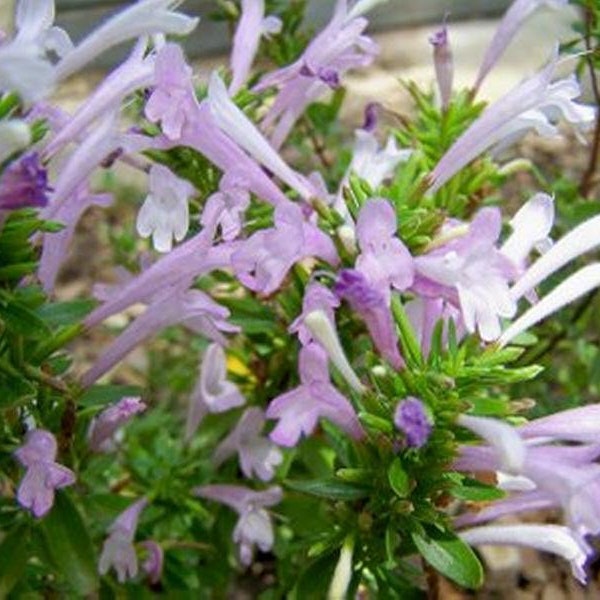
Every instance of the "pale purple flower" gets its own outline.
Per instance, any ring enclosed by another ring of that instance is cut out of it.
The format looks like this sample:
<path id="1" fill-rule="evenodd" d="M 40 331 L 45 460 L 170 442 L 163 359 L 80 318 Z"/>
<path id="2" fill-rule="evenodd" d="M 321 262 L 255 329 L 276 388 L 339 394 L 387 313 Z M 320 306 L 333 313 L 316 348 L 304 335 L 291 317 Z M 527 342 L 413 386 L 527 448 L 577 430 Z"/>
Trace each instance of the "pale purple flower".
<path id="1" fill-rule="evenodd" d="M 57 451 L 57 443 L 53 434 L 45 430 L 39 429 L 29 430 L 24 444 L 15 451 L 15 456 L 18 460 L 27 470 L 19 486 L 17 493 L 17 500 L 22 507 L 29 509 L 36 518 L 42 518 L 52 507 L 54 502 L 55 490 L 71 485 L 75 482 L 75 474 L 69 469 L 55 462 Z"/>
<path id="2" fill-rule="evenodd" d="M 46 206 L 51 189 L 48 183 L 47 171 L 41 164 L 37 153 L 33 152 L 18 159 L 10 164 L 0 176 L 0 209 L 14 209 L 28 207 L 41 207 Z"/>
<path id="3" fill-rule="evenodd" d="M 155 86 L 145 106 L 145 115 L 152 122 L 160 122 L 163 133 L 169 140 L 178 141 L 195 117 L 199 106 L 196 98 L 192 80 L 192 70 L 187 64 L 180 45 L 169 43 L 161 48 L 157 54 L 155 62 Z"/>
<path id="4" fill-rule="evenodd" d="M 356 223 L 356 233 L 361 253 L 356 260 L 355 266 L 384 297 L 389 304 L 389 288 L 392 287 L 400 291 L 404 291 L 412 284 L 414 276 L 414 269 L 413 260 L 407 248 L 397 236 L 397 224 L 395 210 L 387 200 L 379 199 L 370 199 L 362 207 Z"/>
<path id="5" fill-rule="evenodd" d="M 87 435 L 90 448 L 95 452 L 109 452 L 115 449 L 114 437 L 116 432 L 133 417 L 146 409 L 147 405 L 138 397 L 124 397 L 116 403 L 105 409 L 91 421 Z"/>
<path id="6" fill-rule="evenodd" d="M 240 282 L 248 288 L 266 295 L 270 294 L 279 288 L 288 272 L 296 262 L 308 257 L 317 257 L 335 266 L 339 260 L 333 242 L 319 227 L 306 220 L 299 205 L 288 203 L 276 207 L 274 218 L 275 227 L 258 231 L 240 245 L 232 256 L 231 264 Z"/>
<path id="7" fill-rule="evenodd" d="M 554 201 L 552 197 L 539 192 L 526 202 L 518 211 L 509 222 L 512 229 L 511 234 L 503 244 L 500 250 L 506 256 L 523 271 L 527 264 L 527 258 L 534 247 L 542 253 L 551 248 L 552 242 L 549 235 L 554 222 Z"/>
<path id="8" fill-rule="evenodd" d="M 484 208 L 477 213 L 465 233 L 458 225 L 454 228 L 462 234 L 451 240 L 451 229 L 445 233 L 450 241 L 435 249 L 414 259 L 416 270 L 421 277 L 447 288 L 453 292 L 445 295 L 453 302 L 460 305 L 464 325 L 469 332 L 473 332 L 477 329 L 482 339 L 488 341 L 498 338 L 501 332 L 500 317 L 512 317 L 516 310 L 516 303 L 509 293 L 509 282 L 516 276 L 516 266 L 495 247 L 501 231 L 501 216 L 499 210 L 494 208 Z"/>
<path id="9" fill-rule="evenodd" d="M 386 180 L 393 176 L 397 165 L 408 160 L 412 154 L 413 150 L 409 149 L 398 148 L 393 135 L 389 137 L 385 146 L 380 148 L 378 140 L 370 130 L 358 129 L 355 133 L 355 139 L 352 158 L 346 178 L 353 173 L 368 183 L 371 189 L 375 190 Z"/>
<path id="10" fill-rule="evenodd" d="M 259 408 L 253 407 L 245 411 L 235 427 L 226 438 L 219 443 L 213 455 L 213 462 L 218 466 L 233 455 L 237 453 L 242 472 L 248 478 L 255 476 L 264 481 L 268 481 L 273 478 L 275 468 L 282 462 L 283 458 L 281 451 L 269 440 L 261 435 L 265 422 L 263 411 Z"/>
<path id="11" fill-rule="evenodd" d="M 74 47 L 68 35 L 63 29 L 53 25 L 55 14 L 54 0 L 18 0 L 15 13 L 15 26 L 16 30 L 15 41 L 21 44 L 30 44 L 37 47 L 40 56 L 44 56 L 50 50 L 60 57 L 65 55 Z"/>
<path id="12" fill-rule="evenodd" d="M 228 323 L 229 310 L 219 304 L 202 291 L 193 289 L 166 288 L 151 299 L 145 311 L 130 324 L 124 332 L 120 334 L 83 375 L 81 381 L 86 388 L 119 363 L 127 354 L 144 341 L 169 326 L 181 324 L 195 332 L 222 344 L 227 343 L 221 331 L 229 332 L 238 331 L 238 328 Z"/>
<path id="13" fill-rule="evenodd" d="M 473 89 L 477 91 L 485 78 L 500 58 L 525 20 L 540 7 L 544 5 L 556 8 L 564 6 L 568 4 L 568 0 L 515 0 L 507 10 L 498 27 L 487 49 L 481 64 Z"/>
<path id="14" fill-rule="evenodd" d="M 138 232 L 143 238 L 152 236 L 153 246 L 158 252 L 168 252 L 172 249 L 173 239 L 180 242 L 185 236 L 189 227 L 189 199 L 195 192 L 193 186 L 188 182 L 177 177 L 165 166 L 156 164 L 151 167 L 149 175 L 149 193 L 137 215 L 136 226 Z"/>
<path id="15" fill-rule="evenodd" d="M 585 566 L 593 550 L 583 539 L 573 534 L 569 528 L 557 525 L 547 525 L 520 524 L 516 525 L 503 525 L 478 527 L 461 531 L 458 535 L 470 545 L 514 545 L 528 547 L 558 555 L 570 562 L 573 574 L 582 584 L 586 584 L 587 578 L 585 571 Z"/>
<path id="16" fill-rule="evenodd" d="M 249 566 L 253 560 L 254 546 L 258 546 L 263 553 L 271 550 L 274 542 L 274 533 L 271 518 L 265 507 L 270 507 L 276 505 L 282 500 L 283 494 L 280 487 L 274 486 L 260 492 L 239 486 L 227 485 L 206 485 L 194 489 L 193 493 L 198 496 L 226 504 L 238 513 L 239 518 L 233 533 L 233 540 L 239 547 L 239 555 L 241 563 L 245 566 Z"/>
<path id="17" fill-rule="evenodd" d="M 551 123 L 561 116 L 577 127 L 588 128 L 594 121 L 596 112 L 593 107 L 576 103 L 572 100 L 580 95 L 580 87 L 574 77 L 551 82 L 558 61 L 556 52 L 549 64 L 541 71 L 518 85 L 488 107 L 456 141 L 440 160 L 429 176 L 430 192 L 435 192 L 461 169 L 487 150 L 498 145 L 505 146 L 533 128 L 542 136 L 553 136 L 558 134 L 558 129 Z"/>
<path id="18" fill-rule="evenodd" d="M 313 335 L 304 322 L 307 315 L 316 310 L 322 311 L 333 326 L 335 319 L 334 309 L 340 305 L 340 301 L 330 289 L 323 285 L 317 282 L 310 282 L 305 289 L 301 314 L 293 321 L 289 328 L 290 333 L 297 333 L 300 341 L 304 346 L 315 339 Z"/>
<path id="19" fill-rule="evenodd" d="M 600 452 L 599 444 L 572 446 L 555 444 L 560 438 L 546 437 L 529 441 L 521 435 L 521 431 L 501 421 L 495 419 L 462 415 L 457 422 L 475 431 L 488 442 L 491 446 L 464 446 L 454 466 L 458 469 L 471 471 L 490 470 L 501 470 L 525 477 L 534 486 L 517 495 L 518 504 L 512 506 L 513 510 L 532 510 L 541 504 L 561 507 L 565 512 L 569 526 L 578 535 L 598 534 L 600 530 L 600 513 L 598 501 L 600 497 L 600 466 L 594 462 Z M 553 427 L 563 431 L 572 420 L 572 414 L 568 411 L 563 414 L 556 414 L 550 423 L 549 433 Z M 505 513 L 510 501 L 499 501 L 497 513 L 494 505 L 485 511 L 485 519 L 490 519 Z M 535 420 L 530 426 L 535 430 Z"/>
<path id="20" fill-rule="evenodd" d="M 441 102 L 442 109 L 446 109 L 450 101 L 452 90 L 454 70 L 452 51 L 448 37 L 448 30 L 445 24 L 428 39 L 434 49 L 433 53 L 434 65 Z"/>
<path id="21" fill-rule="evenodd" d="M 162 574 L 164 559 L 164 552 L 162 547 L 156 542 L 152 540 L 147 540 L 140 544 L 147 552 L 147 557 L 142 564 L 142 569 L 148 576 L 150 583 L 156 584 L 160 581 Z"/>
<path id="22" fill-rule="evenodd" d="M 378 121 L 378 113 L 381 107 L 380 103 L 374 102 L 370 102 L 365 106 L 364 113 L 364 121 L 362 126 L 362 130 L 366 132 L 372 133 L 376 130 Z"/>
<path id="23" fill-rule="evenodd" d="M 254 124 L 232 101 L 223 82 L 217 73 L 213 72 L 210 79 L 207 99 L 216 125 L 230 138 L 253 158 L 277 176 L 300 195 L 304 200 L 308 200 L 315 195 L 315 191 L 309 181 L 290 167 L 257 128 Z"/>
<path id="24" fill-rule="evenodd" d="M 255 88 L 258 92 L 276 86 L 278 93 L 274 102 L 261 124 L 262 128 L 271 132 L 270 138 L 275 148 L 279 148 L 285 140 L 298 118 L 303 114 L 306 107 L 315 101 L 332 87 L 336 88 L 345 72 L 351 69 L 369 65 L 377 51 L 377 47 L 371 39 L 364 34 L 368 21 L 360 15 L 376 3 L 370 2 L 359 2 L 349 12 L 346 0 L 338 0 L 331 21 L 317 36 L 313 38 L 297 61 L 290 65 L 264 76 Z"/>
<path id="25" fill-rule="evenodd" d="M 537 419 L 518 427 L 518 432 L 524 439 L 531 440 L 538 438 L 551 438 L 557 440 L 594 444 L 600 440 L 600 404 L 593 404 L 559 412 Z"/>
<path id="26" fill-rule="evenodd" d="M 370 282 L 361 271 L 354 269 L 344 269 L 339 272 L 334 291 L 339 298 L 347 301 L 352 309 L 364 320 L 372 340 L 378 351 L 394 368 L 399 369 L 405 365 L 398 349 L 398 337 L 390 307 L 383 292 Z"/>
<path id="27" fill-rule="evenodd" d="M 104 543 L 98 567 L 99 574 L 104 575 L 113 567 L 117 573 L 117 579 L 121 583 L 136 576 L 138 572 L 138 562 L 136 553 L 133 543 L 140 514 L 149 502 L 143 498 L 134 503 L 118 516 L 109 529 L 109 535 Z"/>
<path id="28" fill-rule="evenodd" d="M 125 41 L 138 38 L 146 35 L 161 34 L 188 35 L 197 25 L 200 19 L 192 18 L 172 10 L 179 4 L 179 0 L 141 0 L 125 8 L 106 21 L 75 46 L 56 66 L 56 74 L 59 79 L 64 79 L 80 69 L 106 50 Z"/>
<path id="29" fill-rule="evenodd" d="M 13 154 L 27 147 L 31 142 L 31 131 L 29 125 L 24 121 L 20 119 L 8 119 L 0 121 L 0 162 L 3 162 Z"/>
<path id="30" fill-rule="evenodd" d="M 190 398 L 186 423 L 185 440 L 189 442 L 205 414 L 223 412 L 245 404 L 245 399 L 235 384 L 227 380 L 227 367 L 226 356 L 222 346 L 216 342 L 209 345 L 204 353 L 200 367 L 199 377 L 195 388 Z"/>
<path id="31" fill-rule="evenodd" d="M 407 443 L 409 447 L 420 448 L 426 444 L 432 432 L 432 425 L 427 414 L 425 407 L 421 400 L 414 397 L 407 397 L 399 402 L 394 413 L 394 423 L 398 429 L 405 434 Z"/>
<path id="32" fill-rule="evenodd" d="M 128 58 L 112 72 L 106 76 L 98 87 L 64 123 L 60 126 L 43 151 L 45 157 L 54 155 L 68 144 L 75 141 L 81 141 L 87 129 L 92 123 L 118 108 L 126 97 L 135 91 L 151 84 L 154 79 L 154 67 L 155 53 L 145 55 L 148 44 L 148 39 L 141 39 L 135 46 Z"/>
<path id="33" fill-rule="evenodd" d="M 278 423 L 270 435 L 271 439 L 279 445 L 290 447 L 295 446 L 302 435 L 308 436 L 314 431 L 320 418 L 326 418 L 337 425 L 353 438 L 358 439 L 364 436 L 364 432 L 349 401 L 334 388 L 330 381 L 327 363 L 327 355 L 317 343 L 311 343 L 301 348 L 299 356 L 299 365 L 300 385 L 293 390 L 280 395 L 271 401 L 267 410 L 267 418 L 278 419 Z"/>
<path id="34" fill-rule="evenodd" d="M 251 66 L 256 54 L 262 36 L 274 33 L 278 33 L 281 29 L 282 24 L 279 18 L 273 16 L 265 17 L 265 11 L 264 0 L 241 0 L 241 15 L 234 34 L 231 55 L 231 65 L 232 77 L 228 92 L 233 96 L 244 84 L 250 75 Z"/>
<path id="35" fill-rule="evenodd" d="M 231 241 L 238 237 L 243 227 L 243 215 L 250 204 L 250 194 L 244 181 L 235 177 L 232 173 L 225 173 L 221 179 L 218 192 L 213 193 L 206 201 L 200 218 L 203 225 L 214 221 L 220 226 L 221 234 L 224 241 Z"/>
<path id="36" fill-rule="evenodd" d="M 117 313 L 138 302 L 149 303 L 152 298 L 170 289 L 182 289 L 191 285 L 194 279 L 215 269 L 229 266 L 232 247 L 228 245 L 212 246 L 212 241 L 214 234 L 214 226 L 210 225 L 155 262 L 146 269 L 120 286 L 106 301 L 87 316 L 84 323 L 86 327 L 93 327 L 112 315 Z"/>

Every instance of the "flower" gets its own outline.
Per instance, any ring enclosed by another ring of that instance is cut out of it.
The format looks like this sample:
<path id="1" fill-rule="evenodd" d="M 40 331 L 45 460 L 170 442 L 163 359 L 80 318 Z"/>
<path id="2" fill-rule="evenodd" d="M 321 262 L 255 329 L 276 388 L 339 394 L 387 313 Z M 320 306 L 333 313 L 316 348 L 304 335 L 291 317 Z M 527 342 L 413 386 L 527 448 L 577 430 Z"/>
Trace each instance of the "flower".
<path id="1" fill-rule="evenodd" d="M 501 231 L 501 216 L 498 209 L 484 208 L 477 213 L 465 233 L 452 239 L 449 234 L 453 231 L 462 232 L 459 225 L 450 226 L 446 233 L 450 241 L 435 249 L 414 259 L 417 273 L 423 278 L 446 287 L 446 291 L 438 290 L 434 296 L 443 295 L 454 303 L 459 304 L 466 329 L 470 332 L 478 330 L 482 339 L 487 341 L 497 339 L 501 334 L 500 317 L 512 317 L 516 311 L 516 303 L 509 292 L 509 282 L 516 276 L 516 266 L 495 246 Z"/>
<path id="2" fill-rule="evenodd" d="M 17 500 L 21 506 L 30 510 L 35 517 L 41 518 L 51 509 L 54 502 L 55 490 L 71 485 L 75 482 L 75 475 L 71 470 L 55 462 L 57 451 L 57 443 L 53 434 L 43 429 L 34 429 L 29 431 L 24 444 L 15 451 L 15 456 L 27 470 L 19 486 L 17 493 Z"/>
<path id="3" fill-rule="evenodd" d="M 260 435 L 265 423 L 263 411 L 255 406 L 245 411 L 235 427 L 225 439 L 220 442 L 213 455 L 213 463 L 218 466 L 228 458 L 237 453 L 239 457 L 241 469 L 246 477 L 250 479 L 254 475 L 264 482 L 273 478 L 275 467 L 282 463 L 283 457 L 276 445 Z"/>
<path id="4" fill-rule="evenodd" d="M 535 10 L 544 5 L 550 6 L 556 8 L 567 5 L 568 0 L 515 0 L 510 6 L 503 17 L 487 49 L 481 64 L 473 89 L 477 91 L 485 78 L 502 55 L 522 24 Z"/>
<path id="5" fill-rule="evenodd" d="M 550 83 L 557 64 L 557 52 L 548 65 L 541 71 L 519 84 L 487 108 L 455 142 L 440 160 L 429 176 L 430 192 L 434 193 L 461 169 L 491 147 L 511 143 L 533 127 L 540 135 L 549 136 L 557 135 L 558 131 L 551 121 L 561 115 L 572 124 L 586 128 L 595 121 L 595 111 L 593 107 L 574 103 L 573 99 L 580 95 L 580 87 L 573 77 Z"/>
<path id="6" fill-rule="evenodd" d="M 51 189 L 48 183 L 47 170 L 40 164 L 39 156 L 35 151 L 11 163 L 0 177 L 0 209 L 13 209 L 36 206 L 41 207 L 46 206 L 48 202 L 48 195 Z"/>
<path id="7" fill-rule="evenodd" d="M 485 544 L 498 545 L 516 545 L 534 548 L 541 551 L 550 552 L 564 558 L 570 562 L 573 574 L 581 583 L 585 584 L 587 580 L 585 565 L 593 550 L 584 540 L 573 535 L 571 531 L 566 527 L 555 525 L 546 525 L 520 524 L 518 525 L 505 525 L 477 527 L 459 532 L 459 536 L 470 545 L 481 545 Z"/>
<path id="8" fill-rule="evenodd" d="M 193 331 L 224 344 L 225 339 L 220 331 L 237 331 L 238 328 L 228 323 L 229 310 L 217 303 L 201 290 L 173 288 L 168 287 L 150 299 L 145 311 L 130 324 L 128 328 L 115 339 L 81 378 L 82 384 L 87 387 L 112 368 L 126 355 L 146 339 L 169 326 L 181 323 Z"/>
<path id="9" fill-rule="evenodd" d="M 95 452 L 109 452 L 114 450 L 114 435 L 116 431 L 131 419 L 135 415 L 144 411 L 148 406 L 138 397 L 124 397 L 116 403 L 105 409 L 91 421 L 87 435 L 90 448 Z"/>
<path id="10" fill-rule="evenodd" d="M 305 323 L 306 316 L 316 310 L 322 311 L 333 326 L 335 320 L 334 309 L 338 307 L 340 303 L 338 299 L 330 289 L 320 283 L 312 281 L 306 286 L 303 299 L 302 312 L 292 323 L 289 328 L 289 332 L 298 334 L 298 338 L 303 345 L 315 340 L 313 335 Z"/>
<path id="11" fill-rule="evenodd" d="M 434 49 L 433 53 L 434 65 L 441 102 L 442 109 L 446 109 L 450 101 L 452 89 L 454 70 L 452 52 L 448 37 L 448 33 L 447 26 L 444 24 L 441 28 L 434 33 L 429 39 Z"/>
<path id="12" fill-rule="evenodd" d="M 218 344 L 210 344 L 204 353 L 200 367 L 200 375 L 190 398 L 187 418 L 185 424 L 185 441 L 189 442 L 207 412 L 214 413 L 224 412 L 232 408 L 245 404 L 246 400 L 235 384 L 227 380 L 227 360 L 222 346 Z"/>
<path id="13" fill-rule="evenodd" d="M 369 22 L 360 15 L 376 3 L 370 2 L 359 2 L 349 12 L 346 0 L 344 0 L 337 3 L 331 21 L 320 33 L 311 40 L 300 57 L 292 64 L 264 76 L 254 90 L 261 91 L 275 86 L 278 90 L 276 98 L 261 124 L 262 130 L 271 130 L 270 139 L 275 148 L 281 147 L 292 128 L 307 106 L 315 101 L 332 87 L 338 86 L 342 75 L 350 69 L 369 65 L 377 51 L 377 45 L 363 33 Z"/>
<path id="14" fill-rule="evenodd" d="M 330 382 L 327 364 L 327 355 L 317 343 L 310 343 L 300 349 L 299 364 L 300 385 L 293 390 L 277 396 L 268 406 L 266 417 L 272 419 L 278 419 L 278 423 L 270 435 L 271 440 L 280 445 L 290 447 L 295 446 L 302 435 L 310 435 L 314 430 L 319 419 L 325 417 L 337 425 L 353 438 L 358 439 L 364 436 L 363 430 L 349 401 L 337 391 Z"/>
<path id="15" fill-rule="evenodd" d="M 181 47 L 173 43 L 168 43 L 163 46 L 157 54 L 155 62 L 155 86 L 146 103 L 144 111 L 147 118 L 152 122 L 160 122 L 164 134 L 169 140 L 176 141 L 181 139 L 186 129 L 189 129 L 195 118 L 199 107 L 192 82 L 192 70 L 186 63 Z"/>
<path id="16" fill-rule="evenodd" d="M 297 262 L 307 257 L 318 257 L 333 265 L 337 264 L 339 260 L 333 242 L 320 228 L 305 219 L 299 206 L 292 203 L 276 206 L 274 218 L 274 227 L 258 231 L 240 245 L 231 257 L 231 264 L 240 282 L 251 290 L 267 295 L 277 290 L 290 268 Z"/>
<path id="17" fill-rule="evenodd" d="M 355 139 L 351 163 L 348 168 L 345 180 L 353 173 L 368 183 L 371 189 L 375 190 L 386 180 L 393 176 L 397 165 L 408 160 L 413 153 L 413 149 L 399 149 L 396 145 L 395 139 L 390 135 L 384 147 L 380 147 L 376 137 L 372 132 L 363 128 L 355 130 Z"/>
<path id="18" fill-rule="evenodd" d="M 251 66 L 256 54 L 261 36 L 276 33 L 281 30 L 282 24 L 279 18 L 272 16 L 265 17 L 264 0 L 242 0 L 241 5 L 242 10 L 233 39 L 231 55 L 231 66 L 232 76 L 229 88 L 229 94 L 233 96 L 247 80 L 250 73 Z"/>
<path id="19" fill-rule="evenodd" d="M 147 552 L 147 558 L 142 564 L 142 569 L 148 576 L 150 583 L 157 584 L 160 580 L 162 574 L 164 559 L 164 552 L 161 546 L 156 542 L 152 540 L 146 540 L 140 544 Z"/>
<path id="20" fill-rule="evenodd" d="M 271 518 L 265 508 L 279 503 L 282 498 L 282 490 L 278 485 L 259 492 L 239 486 L 227 485 L 208 485 L 195 488 L 192 492 L 198 496 L 226 504 L 238 512 L 239 518 L 233 533 L 233 542 L 239 545 L 239 554 L 241 563 L 246 566 L 251 565 L 255 545 L 263 552 L 267 552 L 272 548 L 274 541 L 274 533 Z"/>
<path id="21" fill-rule="evenodd" d="M 150 170 L 149 179 L 149 193 L 138 213 L 136 224 L 137 231 L 143 237 L 152 236 L 154 248 L 160 252 L 169 252 L 172 247 L 172 240 L 181 241 L 186 235 L 189 225 L 189 217 L 188 200 L 195 192 L 193 186 L 187 182 L 175 176 L 168 168 L 161 165 L 153 165 Z"/>
<path id="22" fill-rule="evenodd" d="M 98 567 L 99 573 L 104 576 L 112 566 L 117 573 L 118 582 L 123 583 L 129 578 L 136 577 L 138 570 L 138 561 L 133 543 L 140 514 L 149 502 L 143 497 L 131 505 L 123 512 L 117 518 L 109 528 L 109 535 L 104 543 Z"/>
<path id="23" fill-rule="evenodd" d="M 179 0 L 141 0 L 122 10 L 108 20 L 86 37 L 57 64 L 56 69 L 57 78 L 63 79 L 74 73 L 106 50 L 127 40 L 138 38 L 146 35 L 161 34 L 188 35 L 197 25 L 200 19 L 190 17 L 171 10 L 179 4 Z"/>
<path id="24" fill-rule="evenodd" d="M 414 397 L 407 397 L 399 402 L 395 410 L 394 417 L 394 422 L 397 428 L 405 434 L 408 446 L 412 447 L 419 448 L 426 444 L 429 437 L 431 435 L 432 427 L 423 404 L 420 400 Z"/>

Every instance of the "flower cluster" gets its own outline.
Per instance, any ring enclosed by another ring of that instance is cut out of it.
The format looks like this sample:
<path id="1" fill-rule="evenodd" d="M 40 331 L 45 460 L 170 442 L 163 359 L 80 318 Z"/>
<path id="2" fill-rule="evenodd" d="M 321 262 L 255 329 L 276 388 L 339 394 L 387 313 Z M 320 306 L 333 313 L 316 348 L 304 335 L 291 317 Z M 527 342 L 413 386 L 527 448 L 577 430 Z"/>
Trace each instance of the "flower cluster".
<path id="1" fill-rule="evenodd" d="M 532 379 L 540 370 L 526 361 L 515 367 L 523 335 L 543 320 L 600 286 L 600 264 L 580 264 L 600 243 L 600 216 L 591 216 L 558 235 L 563 228 L 551 190 L 527 190 L 528 200 L 506 215 L 497 191 L 508 172 L 497 157 L 526 133 L 560 136 L 559 117 L 582 135 L 597 118 L 597 108 L 576 101 L 581 91 L 575 76 L 556 80 L 557 52 L 541 70 L 483 109 L 476 99 L 478 90 L 526 17 L 544 3 L 560 8 L 562 1 L 516 0 L 502 19 L 470 91 L 454 90 L 450 26 L 447 22 L 430 39 L 439 93 L 427 95 L 411 87 L 421 121 L 386 127 L 386 108 L 370 102 L 345 159 L 326 145 L 336 120 L 334 109 L 347 72 L 371 65 L 378 47 L 366 32 L 369 11 L 378 0 L 338 0 L 328 24 L 289 58 L 298 18 L 293 9 L 270 15 L 264 0 L 224 3 L 223 18 L 236 17 L 229 70 L 214 70 L 202 83 L 179 44 L 165 37 L 189 35 L 200 20 L 181 13 L 175 0 L 140 0 L 118 12 L 76 44 L 54 22 L 54 0 L 17 0 L 15 35 L 0 38 L 0 255 L 16 240 L 23 244 L 16 266 L 0 267 L 0 384 L 17 389 L 17 401 L 6 404 L 6 442 L 25 471 L 15 495 L 17 503 L 43 522 L 39 533 L 52 556 L 53 535 L 64 535 L 76 555 L 49 561 L 56 566 L 76 559 L 83 571 L 72 582 L 76 594 L 95 595 L 112 568 L 121 583 L 180 591 L 182 586 L 223 588 L 234 563 L 262 574 L 274 557 L 287 563 L 276 593 L 307 597 L 311 573 L 333 572 L 328 597 L 344 598 L 353 581 L 377 597 L 393 597 L 418 581 L 403 581 L 416 551 L 430 566 L 465 587 L 480 586 L 481 565 L 469 547 L 487 543 L 525 545 L 564 556 L 582 583 L 593 548 L 589 538 L 600 534 L 599 404 L 519 421 L 508 385 Z M 97 282 L 94 302 L 59 302 L 59 276 L 87 208 L 120 204 L 116 194 L 98 190 L 96 175 L 116 165 L 135 170 L 148 184 L 129 226 L 133 249 L 144 248 L 136 273 L 120 267 L 118 283 Z M 103 52 L 122 42 L 134 42 L 130 54 L 71 115 L 46 100 L 53 90 Z M 148 378 L 130 380 L 122 368 L 131 353 L 158 336 Z M 494 518 L 542 508 L 559 509 L 560 524 L 489 524 Z M 66 364 L 61 350 L 78 335 L 92 341 L 94 358 Z M 266 43 L 278 65 L 256 75 L 252 66 Z M 450 515 L 448 497 L 469 501 L 469 494 L 491 501 L 483 507 L 453 503 L 458 511 Z M 86 571 L 85 562 L 99 539 L 105 539 L 97 564 Z M 121 330 L 103 347 L 102 323 Z M 311 168 L 305 168 L 306 137 L 312 138 Z M 296 580 L 293 574 L 306 560 L 313 561 Z M 41 329 L 28 338 L 30 322 Z"/>

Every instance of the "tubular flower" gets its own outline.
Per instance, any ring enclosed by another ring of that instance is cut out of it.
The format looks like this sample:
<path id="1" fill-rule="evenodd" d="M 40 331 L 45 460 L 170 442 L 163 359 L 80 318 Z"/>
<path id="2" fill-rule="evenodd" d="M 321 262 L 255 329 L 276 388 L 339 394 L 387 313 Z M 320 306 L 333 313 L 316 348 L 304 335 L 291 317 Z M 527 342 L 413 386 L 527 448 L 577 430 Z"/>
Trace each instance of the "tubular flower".
<path id="1" fill-rule="evenodd" d="M 337 425 L 353 438 L 358 439 L 364 435 L 353 408 L 349 401 L 337 391 L 330 382 L 327 364 L 327 356 L 317 343 L 309 343 L 300 350 L 299 363 L 300 385 L 292 391 L 282 394 L 271 401 L 266 414 L 267 418 L 278 419 L 278 423 L 270 435 L 271 439 L 279 445 L 290 447 L 295 446 L 303 434 L 307 436 L 313 432 L 319 419 L 325 417 Z"/>
<path id="2" fill-rule="evenodd" d="M 34 152 L 11 163 L 0 177 L 0 209 L 14 209 L 28 207 L 43 207 L 47 205 L 51 189 L 48 183 L 47 171 L 40 163 L 38 154 Z"/>
<path id="3" fill-rule="evenodd" d="M 186 424 L 185 438 L 188 442 L 195 432 L 205 414 L 223 412 L 235 407 L 243 405 L 246 401 L 236 385 L 226 379 L 227 371 L 226 357 L 222 346 L 217 343 L 212 343 L 206 350 L 202 359 L 198 381 L 190 399 Z"/>
<path id="4" fill-rule="evenodd" d="M 450 101 L 452 91 L 454 71 L 452 52 L 448 36 L 448 30 L 445 23 L 442 28 L 435 32 L 429 39 L 434 49 L 433 54 L 434 64 L 442 109 L 446 109 Z"/>
<path id="5" fill-rule="evenodd" d="M 238 513 L 239 518 L 233 533 L 233 540 L 239 547 L 239 555 L 241 563 L 246 566 L 252 563 L 254 549 L 255 545 L 263 552 L 267 552 L 272 548 L 274 541 L 274 534 L 272 522 L 269 514 L 265 508 L 273 506 L 281 501 L 283 494 L 280 487 L 274 486 L 260 492 L 239 486 L 227 485 L 208 485 L 195 488 L 192 492 L 197 496 L 216 501 L 227 505 Z"/>
<path id="6" fill-rule="evenodd" d="M 28 432 L 24 445 L 16 450 L 15 456 L 18 460 L 27 470 L 19 486 L 17 493 L 17 500 L 21 506 L 30 510 L 36 518 L 40 518 L 50 511 L 54 502 L 55 490 L 71 485 L 75 482 L 75 475 L 71 470 L 55 462 L 57 451 L 57 442 L 52 433 L 41 429 L 34 429 Z"/>

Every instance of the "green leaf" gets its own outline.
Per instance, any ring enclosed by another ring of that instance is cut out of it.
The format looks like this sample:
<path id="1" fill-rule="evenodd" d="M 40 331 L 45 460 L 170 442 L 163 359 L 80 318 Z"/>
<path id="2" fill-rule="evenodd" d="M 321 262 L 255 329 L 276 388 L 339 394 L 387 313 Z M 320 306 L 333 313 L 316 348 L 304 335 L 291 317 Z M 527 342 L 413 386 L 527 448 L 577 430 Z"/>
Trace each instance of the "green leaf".
<path id="1" fill-rule="evenodd" d="M 40 308 L 37 313 L 49 326 L 53 327 L 70 325 L 78 322 L 86 316 L 97 303 L 92 300 L 76 300 L 72 301 L 48 304 Z"/>
<path id="2" fill-rule="evenodd" d="M 5 537 L 0 545 L 0 598 L 6 598 L 14 586 L 20 579 L 25 569 L 27 562 L 27 549 L 29 538 L 29 530 L 26 524 L 22 524 L 18 526 Z"/>
<path id="3" fill-rule="evenodd" d="M 483 569 L 476 555 L 466 543 L 456 536 L 448 532 L 443 533 L 433 529 L 427 537 L 416 532 L 412 532 L 412 538 L 417 548 L 427 563 L 451 580 L 464 587 L 472 589 L 480 587 L 483 582 Z"/>
<path id="4" fill-rule="evenodd" d="M 45 337 L 50 334 L 50 330 L 44 321 L 35 313 L 21 303 L 9 300 L 4 303 L 0 303 L 0 318 L 5 322 L 8 329 L 18 334 L 33 338 Z"/>
<path id="5" fill-rule="evenodd" d="M 410 478 L 404 469 L 401 461 L 399 458 L 395 458 L 388 471 L 388 478 L 390 485 L 396 494 L 401 498 L 405 498 L 409 495 L 411 486 Z"/>
<path id="6" fill-rule="evenodd" d="M 357 500 L 365 497 L 369 495 L 369 488 L 365 486 L 333 479 L 319 479 L 317 480 L 288 480 L 284 482 L 287 487 L 293 490 L 325 498 L 347 501 Z"/>
<path id="7" fill-rule="evenodd" d="M 64 579 L 77 594 L 83 596 L 91 594 L 97 590 L 99 585 L 97 570 L 97 559 L 92 542 L 84 522 L 77 508 L 65 491 L 59 491 L 56 496 L 54 507 L 41 523 L 41 530 L 44 547 L 46 552 L 54 566 Z"/>
<path id="8" fill-rule="evenodd" d="M 80 405 L 88 407 L 107 404 L 119 401 L 124 396 L 140 396 L 142 391 L 141 387 L 130 385 L 95 385 L 86 391 L 79 401 Z"/>
<path id="9" fill-rule="evenodd" d="M 450 490 L 453 496 L 457 499 L 474 502 L 482 502 L 496 500 L 504 497 L 505 493 L 496 487 L 488 485 L 471 478 L 464 478 L 461 484 L 454 487 Z"/>

